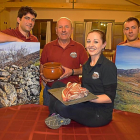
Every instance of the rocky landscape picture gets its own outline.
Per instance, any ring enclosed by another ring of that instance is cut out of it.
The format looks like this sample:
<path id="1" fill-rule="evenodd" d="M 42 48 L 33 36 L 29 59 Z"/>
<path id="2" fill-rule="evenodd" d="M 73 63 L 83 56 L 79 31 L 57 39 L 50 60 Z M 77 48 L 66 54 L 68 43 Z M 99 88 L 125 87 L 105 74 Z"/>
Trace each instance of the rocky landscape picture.
<path id="1" fill-rule="evenodd" d="M 116 57 L 116 61 L 115 63 L 117 67 L 117 76 L 118 80 L 117 84 L 117 92 L 115 102 L 115 108 L 120 110 L 127 111 L 140 114 L 140 49 L 126 46 L 117 46 Z"/>
<path id="2" fill-rule="evenodd" d="M 40 54 L 40 44 L 38 41 L 37 43 L 33 42 L 9 42 L 5 43 L 0 43 L 0 107 L 5 107 L 14 105 L 27 104 L 38 104 L 39 102 L 40 87 L 39 80 L 39 68 L 40 62 L 39 64 Z"/>

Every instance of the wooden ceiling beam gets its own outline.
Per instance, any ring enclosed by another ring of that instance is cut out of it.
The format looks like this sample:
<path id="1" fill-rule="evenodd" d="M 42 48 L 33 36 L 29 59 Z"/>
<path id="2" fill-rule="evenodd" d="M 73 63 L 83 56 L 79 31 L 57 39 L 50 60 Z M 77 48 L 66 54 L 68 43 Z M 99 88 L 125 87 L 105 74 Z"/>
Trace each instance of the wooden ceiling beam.
<path id="1" fill-rule="evenodd" d="M 0 0 L 3 2 L 22 2 L 24 0 Z"/>
<path id="2" fill-rule="evenodd" d="M 74 6 L 73 3 L 54 3 L 38 2 L 6 2 L 2 4 L 2 7 L 9 8 L 20 8 L 22 6 L 27 6 L 27 5 L 34 8 L 45 8 L 50 9 L 48 8 L 53 9 L 77 9 L 98 10 L 102 10 L 119 11 L 125 11 L 140 12 L 140 6 L 136 6 L 124 5 L 115 5 L 99 4 L 95 4 L 79 3 L 74 3 Z"/>
<path id="3" fill-rule="evenodd" d="M 0 14 L 5 8 L 4 7 L 0 7 Z"/>
<path id="4" fill-rule="evenodd" d="M 102 4 L 91 4 L 79 3 L 75 3 L 74 5 L 74 9 L 81 9 L 96 10 L 103 10 L 118 11 L 127 11 L 140 12 L 140 6 L 136 6 L 122 5 L 116 5 Z"/>
<path id="5" fill-rule="evenodd" d="M 127 1 L 134 4 L 138 6 L 140 6 L 140 0 L 125 0 Z"/>
<path id="6" fill-rule="evenodd" d="M 140 19 L 140 15 L 138 15 L 135 17 Z"/>
<path id="7" fill-rule="evenodd" d="M 72 3 L 53 3 L 39 2 L 6 2 L 5 4 L 4 2 L 4 7 L 9 8 L 18 8 L 22 6 L 29 6 L 35 8 L 51 8 L 55 9 L 58 8 L 56 9 L 62 8 L 71 9 L 73 7 Z"/>

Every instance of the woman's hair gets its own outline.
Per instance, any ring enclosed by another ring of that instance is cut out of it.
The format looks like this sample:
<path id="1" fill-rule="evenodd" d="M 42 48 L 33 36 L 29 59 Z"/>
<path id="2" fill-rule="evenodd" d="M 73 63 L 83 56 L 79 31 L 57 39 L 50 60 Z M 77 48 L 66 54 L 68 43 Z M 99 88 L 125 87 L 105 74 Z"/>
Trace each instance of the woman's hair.
<path id="1" fill-rule="evenodd" d="M 98 29 L 94 29 L 90 31 L 87 36 L 91 33 L 96 32 L 100 34 L 102 41 L 102 43 L 105 43 L 106 41 L 106 36 L 104 32 L 102 30 Z"/>
<path id="2" fill-rule="evenodd" d="M 20 8 L 18 12 L 18 16 L 20 19 L 25 15 L 29 13 L 30 13 L 30 14 L 35 16 L 35 19 L 37 17 L 37 13 L 30 7 L 26 6 L 24 8 L 24 6 Z"/>

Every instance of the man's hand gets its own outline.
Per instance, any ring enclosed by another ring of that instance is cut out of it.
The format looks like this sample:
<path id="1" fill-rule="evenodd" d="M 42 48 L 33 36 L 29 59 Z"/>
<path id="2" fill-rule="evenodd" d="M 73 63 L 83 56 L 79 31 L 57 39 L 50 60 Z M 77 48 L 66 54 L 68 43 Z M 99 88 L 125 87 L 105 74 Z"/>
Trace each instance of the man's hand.
<path id="1" fill-rule="evenodd" d="M 63 68 L 65 72 L 64 73 L 59 79 L 60 80 L 64 78 L 66 78 L 72 75 L 72 69 L 70 69 L 66 67 L 62 66 L 62 68 Z"/>
<path id="2" fill-rule="evenodd" d="M 55 80 L 46 79 L 43 74 L 44 73 L 40 73 L 41 78 L 47 85 L 47 82 L 53 82 Z"/>
<path id="3" fill-rule="evenodd" d="M 16 42 L 24 42 L 24 41 L 18 38 L 16 38 Z"/>
<path id="4" fill-rule="evenodd" d="M 140 48 L 140 40 L 136 40 L 134 41 L 128 42 L 124 44 L 121 45 L 125 46 L 128 46 L 133 47 Z"/>

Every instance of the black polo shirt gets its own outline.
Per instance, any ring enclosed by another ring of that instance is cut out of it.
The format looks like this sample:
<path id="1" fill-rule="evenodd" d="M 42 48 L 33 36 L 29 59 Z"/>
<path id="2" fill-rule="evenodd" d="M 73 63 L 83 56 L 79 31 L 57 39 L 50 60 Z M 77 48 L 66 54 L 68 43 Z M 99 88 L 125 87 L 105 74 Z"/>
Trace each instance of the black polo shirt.
<path id="1" fill-rule="evenodd" d="M 95 103 L 97 107 L 98 109 L 99 107 L 99 112 L 103 110 L 109 112 L 111 111 L 112 112 L 114 105 L 114 99 L 116 94 L 117 80 L 117 69 L 114 63 L 109 60 L 102 54 L 101 53 L 100 57 L 97 62 L 95 66 L 90 66 L 91 58 L 90 56 L 88 60 L 83 66 L 82 81 L 82 86 L 86 88 L 92 93 L 96 95 L 107 94 L 105 95 L 109 96 L 112 101 L 112 103 Z"/>

